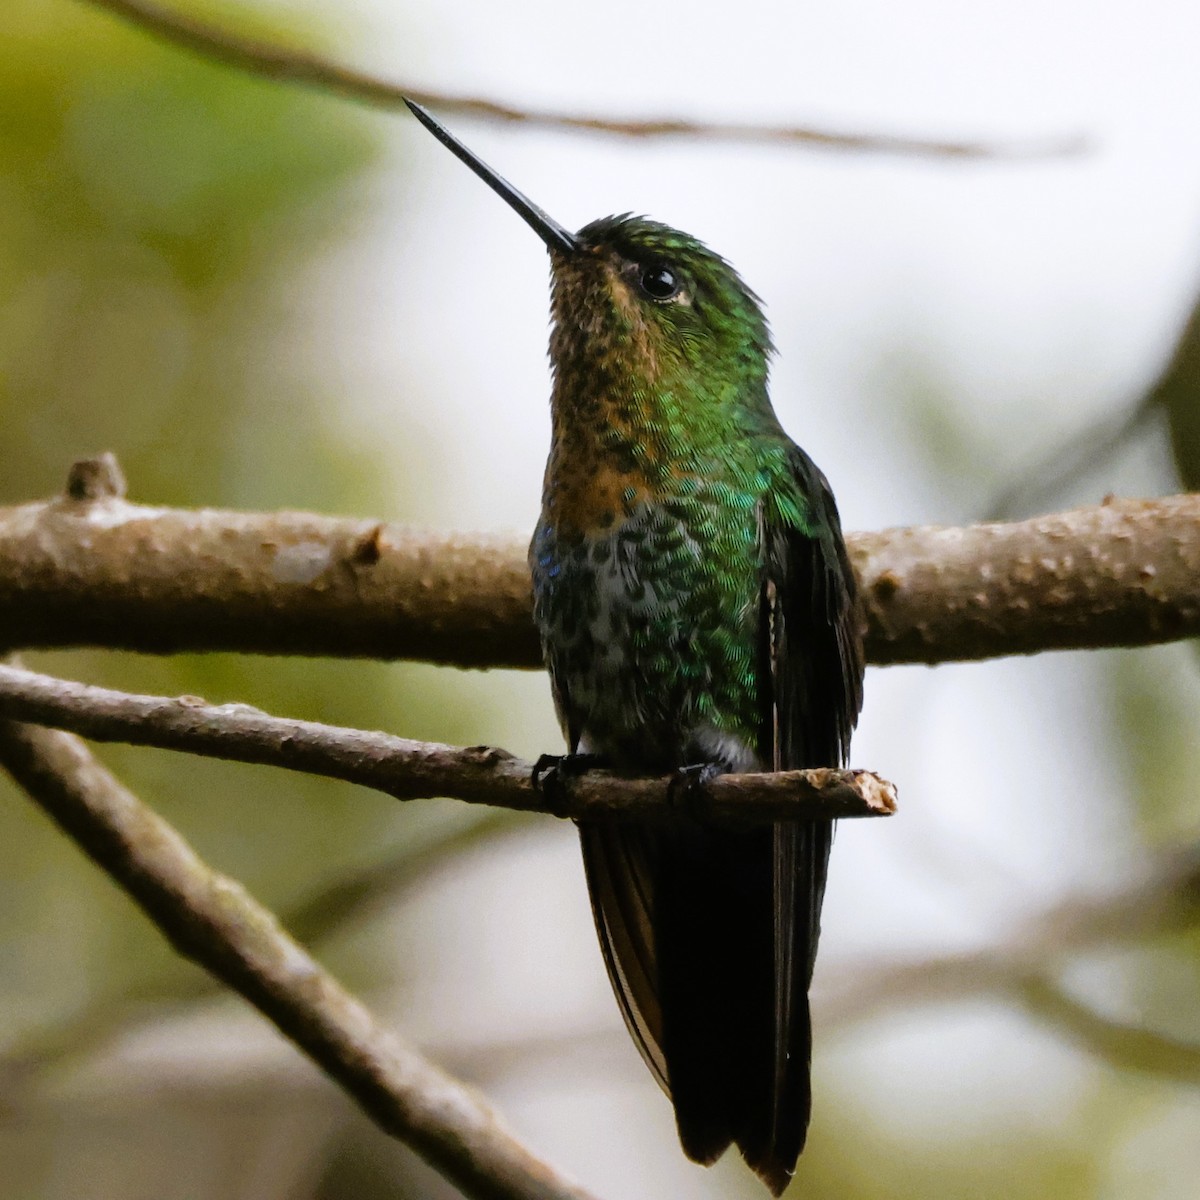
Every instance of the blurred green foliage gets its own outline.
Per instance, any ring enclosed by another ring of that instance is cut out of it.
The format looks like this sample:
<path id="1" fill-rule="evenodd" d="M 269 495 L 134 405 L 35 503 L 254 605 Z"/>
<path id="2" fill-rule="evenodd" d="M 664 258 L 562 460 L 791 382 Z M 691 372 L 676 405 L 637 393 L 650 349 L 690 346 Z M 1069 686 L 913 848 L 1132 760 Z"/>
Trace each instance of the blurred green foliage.
<path id="1" fill-rule="evenodd" d="M 5 5 L 0 74 L 0 505 L 60 492 L 73 459 L 112 449 L 129 478 L 131 499 L 154 504 L 381 513 L 405 504 L 386 465 L 344 430 L 335 382 L 290 367 L 289 356 L 337 299 L 307 295 L 306 271 L 351 236 L 383 148 L 379 119 L 343 102 L 257 80 L 173 49 L 100 12 L 75 3 L 17 0 Z M 54 1108 L 12 1121 L 56 1068 L 77 1066 L 124 1031 L 179 1012 L 179 1002 L 212 994 L 207 977 L 180 959 L 120 894 L 9 782 L 0 776 L 0 1181 L 0 1193 L 24 1198 L 125 1195 L 132 1179 L 150 1195 L 234 1195 L 289 1186 L 307 1170 L 305 1154 L 259 1170 L 278 1126 L 291 1131 L 304 1102 L 223 1099 L 224 1116 L 183 1104 L 148 1113 L 76 1120 Z M 369 917 L 446 858 L 519 822 L 450 805 L 401 806 L 337 782 L 155 752 L 105 746 L 99 756 L 186 835 L 204 856 L 276 907 L 301 937 L 315 939 L 351 985 L 370 986 L 394 970 L 393 954 L 353 936 Z M 158 659 L 79 652 L 29 656 L 30 664 L 128 689 L 243 700 L 280 713 L 471 743 L 479 740 L 473 703 L 456 696 L 452 676 L 385 664 L 198 656 Z M 340 1106 L 322 1091 L 316 1121 L 296 1135 L 311 1154 Z M 111 1178 L 112 1162 L 129 1161 L 130 1120 L 140 1149 L 128 1177 Z"/>
<path id="2" fill-rule="evenodd" d="M 176 51 L 79 4 L 15 0 L 5 5 L 0 61 L 0 504 L 34 499 L 60 491 L 72 459 L 107 449 L 117 452 L 135 499 L 152 503 L 373 512 L 395 502 L 380 462 L 350 451 L 333 418 L 337 394 L 318 378 L 301 391 L 285 389 L 287 370 L 272 370 L 299 336 L 290 299 L 304 266 L 351 230 L 363 186 L 381 151 L 377 127 L 354 106 L 252 79 Z M 165 986 L 160 978 L 199 980 L 131 911 L 128 904 L 4 779 L 0 783 L 0 842 L 6 850 L 0 888 L 0 1016 L 9 1050 L 111 997 Z M 102 756 L 194 840 L 201 852 L 272 902 L 297 901 L 351 864 L 366 865 L 428 840 L 423 831 L 463 820 L 432 807 L 404 809 L 331 782 L 167 755 L 111 749 Z M 236 698 L 288 713 L 376 727 L 418 722 L 442 695 L 381 664 L 292 662 L 212 657 L 141 660 L 92 653 L 37 656 L 64 674 L 138 689 Z M 438 731 L 470 741 L 470 705 L 461 705 Z"/>
<path id="3" fill-rule="evenodd" d="M 27 499 L 58 486 L 68 456 L 116 448 L 138 496 L 166 503 L 276 503 L 288 499 L 229 471 L 226 462 L 241 436 L 239 421 L 255 405 L 269 405 L 285 439 L 294 426 L 306 434 L 288 441 L 290 476 L 307 487 L 332 475 L 321 435 L 332 432 L 313 397 L 262 397 L 252 392 L 253 364 L 287 341 L 273 324 L 290 273 L 353 216 L 353 185 L 377 153 L 370 125 L 351 107 L 253 80 L 176 52 L 105 16 L 74 5 L 23 1 L 6 7 L 6 36 L 0 48 L 0 207 L 5 235 L 0 244 L 0 416 L 6 436 L 0 502 Z M 263 480 L 279 487 L 281 475 L 264 469 Z M 285 447 L 263 445 L 264 462 Z"/>

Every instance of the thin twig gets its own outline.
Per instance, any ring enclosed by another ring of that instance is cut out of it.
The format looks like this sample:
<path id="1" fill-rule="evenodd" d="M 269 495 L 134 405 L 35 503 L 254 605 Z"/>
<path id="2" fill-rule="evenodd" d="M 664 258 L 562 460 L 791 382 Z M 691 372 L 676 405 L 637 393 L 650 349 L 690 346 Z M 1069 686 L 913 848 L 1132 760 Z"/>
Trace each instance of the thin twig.
<path id="1" fill-rule="evenodd" d="M 178 750 L 235 761 L 277 766 L 361 784 L 402 800 L 441 797 L 578 819 L 620 816 L 678 818 L 681 805 L 696 818 L 740 822 L 756 822 L 794 818 L 881 816 L 895 811 L 894 786 L 868 772 L 821 769 L 764 774 L 727 775 L 681 790 L 671 778 L 628 778 L 594 770 L 554 788 L 536 788 L 532 781 L 533 766 L 500 749 L 482 746 L 462 748 L 276 717 L 242 704 L 211 705 L 190 696 L 180 699 L 133 695 L 40 675 L 17 667 L 0 665 L 0 717 L 68 729 L 87 738 Z"/>
<path id="2" fill-rule="evenodd" d="M 149 508 L 110 495 L 96 499 L 61 499 L 0 510 L 0 637 L 13 649 L 88 645 L 153 652 L 224 651 L 414 659 L 470 667 L 540 667 L 524 536 L 427 533 L 373 522 L 296 513 L 265 514 Z M 1149 500 L 1121 500 L 1010 524 L 906 528 L 848 535 L 863 601 L 868 659 L 875 664 L 969 660 L 1049 650 L 1144 645 L 1200 636 L 1200 494 Z"/>
<path id="3" fill-rule="evenodd" d="M 877 957 L 861 964 L 846 962 L 822 972 L 818 1003 L 826 1028 L 847 1028 L 878 1015 L 921 1004 L 943 1004 L 986 992 L 1019 993 L 1022 981 L 1046 977 L 1060 970 L 1071 954 L 1093 946 L 1142 940 L 1165 932 L 1193 928 L 1200 909 L 1200 847 L 1199 843 L 1162 857 L 1143 876 L 1114 891 L 1094 897 L 1073 896 L 1026 921 L 1001 943 L 938 955 L 922 955 L 906 960 L 879 961 Z"/>
<path id="4" fill-rule="evenodd" d="M 1099 1012 L 1073 995 L 1054 980 L 1039 976 L 1031 976 L 1018 981 L 1011 990 L 1029 1014 L 1089 1052 L 1123 1070 L 1130 1070 L 1194 1086 L 1200 1083 L 1200 1044 L 1182 1040 L 1138 1024 L 1118 1020 Z"/>
<path id="5" fill-rule="evenodd" d="M 1089 150 L 1089 143 L 1081 136 L 1053 137 L 1007 144 L 965 140 L 938 139 L 743 122 L 697 121 L 666 117 L 628 120 L 516 107 L 485 98 L 436 93 L 395 83 L 334 63 L 310 52 L 286 48 L 238 34 L 150 0 L 83 0 L 90 5 L 107 10 L 159 38 L 204 57 L 256 76 L 313 88 L 376 107 L 399 110 L 406 98 L 455 114 L 487 120 L 638 138 L 685 137 L 734 142 L 790 143 L 835 150 L 966 159 L 1062 158 Z"/>
<path id="6" fill-rule="evenodd" d="M 1185 446 L 1196 441 L 1196 413 L 1200 411 L 1200 300 L 1196 301 L 1179 331 L 1169 357 L 1154 380 L 1122 413 L 1099 425 L 1085 430 L 1020 472 L 1020 476 L 994 500 L 987 520 L 1009 519 L 1021 512 L 1037 511 L 1082 479 L 1091 477 L 1140 432 L 1155 416 L 1166 415 L 1180 476 L 1185 487 L 1200 487 L 1195 467 L 1190 464 Z"/>
<path id="7" fill-rule="evenodd" d="M 81 742 L 70 734 L 0 721 L 0 764 L 89 856 L 125 890 L 182 954 L 192 959 L 244 996 L 347 1092 L 384 1131 L 404 1141 L 476 1200 L 587 1200 L 587 1193 L 537 1159 L 511 1135 L 481 1096 L 449 1077 L 399 1038 L 382 1028 L 364 1006 L 318 965 L 240 885 L 204 864 L 174 829 L 144 805 L 99 764 Z"/>
<path id="8" fill-rule="evenodd" d="M 348 928 L 383 906 L 395 907 L 406 894 L 451 863 L 456 865 L 484 844 L 491 850 L 503 839 L 530 834 L 538 825 L 535 818 L 508 810 L 472 808 L 467 819 L 414 850 L 389 854 L 387 859 L 338 876 L 281 913 L 284 925 L 307 944 L 318 943 Z"/>

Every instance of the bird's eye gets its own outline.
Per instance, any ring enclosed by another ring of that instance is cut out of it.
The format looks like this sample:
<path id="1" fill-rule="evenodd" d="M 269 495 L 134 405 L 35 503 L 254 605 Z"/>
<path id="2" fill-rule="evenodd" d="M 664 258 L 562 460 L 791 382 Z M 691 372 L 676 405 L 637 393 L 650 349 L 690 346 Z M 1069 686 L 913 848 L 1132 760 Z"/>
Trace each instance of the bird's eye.
<path id="1" fill-rule="evenodd" d="M 681 285 L 675 273 L 663 265 L 656 265 L 643 269 L 639 279 L 640 287 L 652 299 L 663 301 L 671 299 L 681 291 Z"/>

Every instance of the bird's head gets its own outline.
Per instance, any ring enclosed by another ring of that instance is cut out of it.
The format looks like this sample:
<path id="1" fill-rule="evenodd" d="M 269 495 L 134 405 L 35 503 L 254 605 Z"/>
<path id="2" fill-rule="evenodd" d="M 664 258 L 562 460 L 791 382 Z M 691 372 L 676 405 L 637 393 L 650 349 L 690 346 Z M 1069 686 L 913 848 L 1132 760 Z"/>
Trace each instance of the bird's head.
<path id="1" fill-rule="evenodd" d="M 773 347 L 759 300 L 729 263 L 692 236 L 655 221 L 628 214 L 602 218 L 572 234 L 490 168 L 419 105 L 408 103 L 418 120 L 524 218 L 549 249 L 553 276 L 551 359 L 557 376 L 579 376 L 585 391 L 640 388 L 667 390 L 678 399 L 701 398 L 719 410 L 766 406 L 767 363 Z"/>

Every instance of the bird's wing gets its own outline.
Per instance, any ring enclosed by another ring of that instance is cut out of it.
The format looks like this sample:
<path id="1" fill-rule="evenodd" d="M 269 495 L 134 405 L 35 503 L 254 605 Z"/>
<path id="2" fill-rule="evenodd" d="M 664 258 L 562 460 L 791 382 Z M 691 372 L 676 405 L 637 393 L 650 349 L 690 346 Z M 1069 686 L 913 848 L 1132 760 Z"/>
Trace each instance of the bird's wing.
<path id="1" fill-rule="evenodd" d="M 777 1195 L 785 1188 L 805 1139 L 809 1113 L 810 1031 L 807 992 L 815 954 L 833 823 L 823 819 L 745 830 L 710 828 L 698 823 L 646 827 L 632 822 L 582 822 L 580 832 L 594 914 L 609 975 L 635 1043 L 674 1102 L 681 1141 L 690 1157 L 708 1164 L 735 1139 L 748 1163 Z M 757 749 L 764 764 L 779 769 L 842 763 L 861 700 L 862 661 L 851 576 L 832 496 L 821 473 L 801 451 L 793 449 L 787 488 L 763 504 L 760 521 L 759 658 L 756 674 L 760 724 Z"/>
<path id="2" fill-rule="evenodd" d="M 600 822 L 580 824 L 581 843 L 592 909 L 607 972 L 631 1036 L 660 1085 L 670 1095 L 663 1049 L 662 1009 L 658 992 L 654 929 L 655 876 L 660 850 L 657 832 L 628 823 Z"/>
<path id="3" fill-rule="evenodd" d="M 844 764 L 862 700 L 863 658 L 853 575 L 846 552 L 835 502 L 825 477 L 802 450 L 793 446 L 789 459 L 792 487 L 768 498 L 762 506 L 760 533 L 763 569 L 760 597 L 759 644 L 760 758 L 777 770 Z M 805 1141 L 811 1106 L 809 1075 L 811 1032 L 807 995 L 815 961 L 833 825 L 829 820 L 779 822 L 773 829 L 774 990 L 773 1078 L 765 1091 L 771 1105 L 739 1144 L 749 1163 L 776 1191 L 784 1186 Z"/>
<path id="4" fill-rule="evenodd" d="M 777 769 L 843 765 L 861 706 L 864 665 L 854 577 L 847 554 L 836 505 L 825 477 L 805 453 L 793 445 L 789 459 L 794 487 L 791 493 L 763 502 L 760 520 L 760 540 L 764 565 L 761 597 L 759 690 L 762 722 L 759 741 L 760 756 Z"/>

